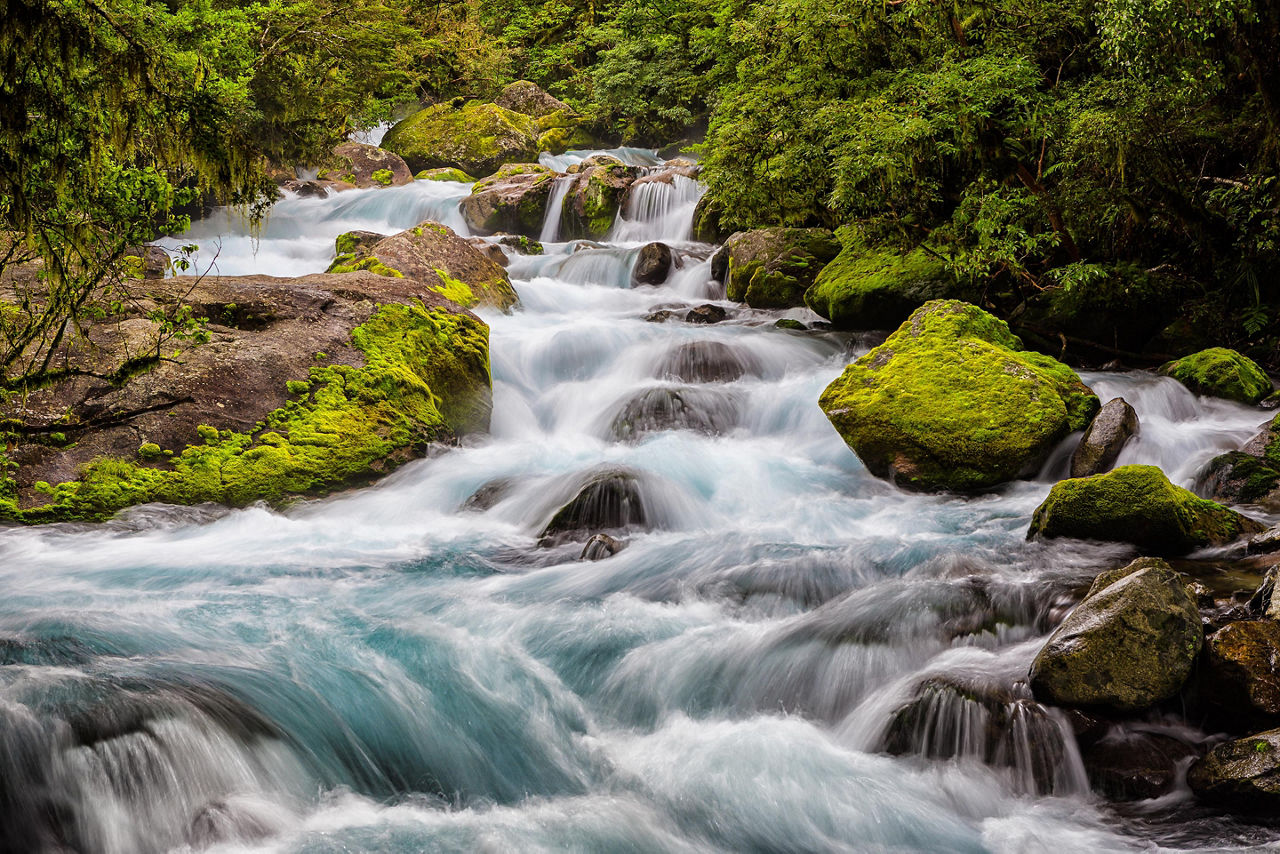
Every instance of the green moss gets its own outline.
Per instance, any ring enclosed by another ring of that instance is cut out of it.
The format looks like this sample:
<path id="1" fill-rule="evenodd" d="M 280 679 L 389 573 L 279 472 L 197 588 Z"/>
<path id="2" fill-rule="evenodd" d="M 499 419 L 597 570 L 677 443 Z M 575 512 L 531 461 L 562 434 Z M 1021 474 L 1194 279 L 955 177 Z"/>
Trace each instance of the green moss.
<path id="1" fill-rule="evenodd" d="M 430 289 L 463 307 L 471 307 L 477 304 L 478 300 L 471 288 L 465 283 L 448 275 L 445 271 L 436 268 L 435 273 L 440 277 L 440 284 Z"/>
<path id="2" fill-rule="evenodd" d="M 1252 360 L 1231 349 L 1223 348 L 1210 348 L 1182 358 L 1161 367 L 1161 373 L 1172 377 L 1197 394 L 1219 397 L 1248 404 L 1256 404 L 1272 392 L 1272 384 L 1264 371 Z"/>
<path id="3" fill-rule="evenodd" d="M 381 147 L 402 156 L 412 169 L 419 170 L 452 166 L 472 174 L 489 174 L 506 162 L 530 161 L 536 159 L 539 130 L 535 119 L 492 104 L 471 102 L 459 106 L 452 103 L 434 105 L 416 113 L 393 126 L 382 140 Z"/>
<path id="4" fill-rule="evenodd" d="M 459 169 L 451 167 L 439 167 L 441 168 L 425 169 L 415 174 L 415 179 L 437 181 L 465 183 L 473 183 L 476 179 Z"/>
<path id="5" fill-rule="evenodd" d="M 1066 537 L 1130 543 L 1156 554 L 1182 554 L 1204 546 L 1229 543 L 1243 534 L 1261 532 L 1262 525 L 1215 502 L 1199 498 L 1189 491 L 1171 483 L 1160 469 L 1153 466 L 1132 465 L 1120 467 L 1106 474 L 1063 481 L 1055 485 L 1049 495 L 1034 513 L 1027 537 Z"/>
<path id="6" fill-rule="evenodd" d="M 138 455 L 141 459 L 148 460 L 157 459 L 164 456 L 163 450 L 158 444 L 151 442 L 145 442 L 139 448 Z"/>
<path id="7" fill-rule="evenodd" d="M 962 297 L 967 296 L 939 258 L 921 247 L 905 253 L 884 249 L 871 249 L 847 230 L 841 230 L 842 250 L 819 274 L 804 295 L 804 302 L 809 308 L 843 329 L 893 329 L 919 306 L 932 299 Z"/>
<path id="8" fill-rule="evenodd" d="M 295 380 L 290 380 L 286 382 L 286 388 L 289 394 L 295 396 L 299 396 L 308 394 L 311 388 L 311 384 L 309 381 Z"/>
<path id="9" fill-rule="evenodd" d="M 471 191 L 472 196 L 479 193 L 502 180 L 516 175 L 529 174 L 540 174 L 544 180 L 550 180 L 554 178 L 555 174 L 552 170 L 540 164 L 534 163 L 509 163 L 501 166 L 495 173 L 477 181 Z"/>
<path id="10" fill-rule="evenodd" d="M 823 392 L 819 403 L 838 431 L 873 473 L 915 489 L 979 490 L 1013 479 L 1038 462 L 1068 433 L 1084 428 L 1100 406 L 1096 397 L 1068 367 L 1043 354 L 1024 351 L 1007 324 L 975 306 L 957 301 L 933 301 L 918 309 L 886 342 L 855 362 Z"/>
<path id="11" fill-rule="evenodd" d="M 0 500 L 0 512 L 22 522 L 104 519 L 126 506 L 153 501 L 188 504 L 212 501 L 239 507 L 261 499 L 275 504 L 297 495 L 321 495 L 348 484 L 366 481 L 402 461 L 419 455 L 428 442 L 486 427 L 488 418 L 489 378 L 487 326 L 472 316 L 397 304 L 383 306 L 352 334 L 352 344 L 365 356 L 364 368 L 339 365 L 311 368 L 309 384 L 315 391 L 308 399 L 294 400 L 267 415 L 255 432 L 243 433 L 201 425 L 196 432 L 203 444 L 192 444 L 161 465 L 141 466 L 127 460 L 101 459 L 86 466 L 79 480 L 48 486 L 49 503 L 27 510 L 17 509 L 12 488 Z"/>
<path id="12" fill-rule="evenodd" d="M 371 180 L 380 185 L 385 186 L 390 186 L 394 179 L 394 173 L 389 169 L 380 169 L 375 171 L 371 175 Z"/>
<path id="13" fill-rule="evenodd" d="M 1276 442 L 1271 442 L 1266 451 L 1266 456 L 1260 458 L 1244 452 L 1234 451 L 1217 457 L 1210 463 L 1209 474 L 1224 474 L 1231 482 L 1239 484 L 1238 490 L 1233 489 L 1228 494 L 1231 500 L 1243 503 L 1256 503 L 1270 496 L 1280 485 L 1280 463 L 1273 459 Z"/>
<path id="14" fill-rule="evenodd" d="M 599 147 L 599 143 L 591 133 L 580 127 L 566 127 L 547 128 L 538 138 L 537 143 L 539 150 L 558 155 L 570 150 L 589 150 Z"/>
<path id="15" fill-rule="evenodd" d="M 338 274 L 359 271 L 369 271 L 379 275 L 398 278 L 403 278 L 403 274 L 399 271 L 385 265 L 375 257 L 369 256 L 360 259 L 353 253 L 338 255 L 325 272 Z"/>
<path id="16" fill-rule="evenodd" d="M 724 280 L 728 297 L 756 308 L 786 308 L 802 305 L 804 295 L 820 269 L 840 251 L 840 244 L 829 230 L 813 228 L 766 228 L 735 234 L 725 245 L 723 250 L 725 259 Z"/>

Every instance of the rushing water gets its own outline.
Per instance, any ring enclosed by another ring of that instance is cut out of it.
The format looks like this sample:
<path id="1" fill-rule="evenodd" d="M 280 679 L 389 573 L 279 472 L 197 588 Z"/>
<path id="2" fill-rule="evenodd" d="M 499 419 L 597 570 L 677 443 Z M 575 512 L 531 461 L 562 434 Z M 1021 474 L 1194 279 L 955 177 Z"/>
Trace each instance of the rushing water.
<path id="1" fill-rule="evenodd" d="M 707 247 L 685 242 L 695 193 L 678 184 L 632 211 L 623 244 L 550 243 L 544 256 L 513 256 L 510 270 L 524 307 L 511 315 L 490 314 L 495 403 L 491 434 L 404 468 L 374 487 L 287 510 L 141 507 L 106 525 L 0 530 L 0 850 L 154 851 L 1015 852 L 1133 851 L 1213 846 L 1240 851 L 1270 836 L 1214 817 L 1187 819 L 1185 792 L 1122 817 L 1090 794 L 1062 719 L 1032 702 L 1019 682 L 1050 623 L 1084 579 L 1126 557 L 1123 548 L 1024 542 L 1029 515 L 1064 466 L 1068 443 L 1039 479 L 976 498 L 905 494 L 869 475 L 816 407 L 819 391 L 874 340 L 776 329 L 773 315 L 722 303 L 732 316 L 720 325 L 645 322 L 652 309 L 714 301 Z M 406 187 L 281 201 L 255 241 L 227 214 L 197 225 L 206 263 L 212 236 L 220 234 L 219 271 L 296 275 L 325 269 L 336 233 L 354 228 L 391 232 L 432 216 L 465 231 L 455 207 L 468 186 L 421 181 Z M 1122 394 L 1137 408 L 1144 430 L 1120 462 L 1154 462 L 1188 486 L 1214 452 L 1240 445 L 1265 418 L 1255 409 L 1195 398 L 1174 381 L 1134 373 L 1085 375 L 1104 400 Z M 580 561 L 581 542 L 539 547 L 539 530 L 603 466 L 631 471 L 650 531 L 632 530 L 625 549 L 602 561 Z M 629 287 L 638 239 L 672 234 L 682 264 L 662 288 Z M 635 400 L 669 399 L 676 392 L 697 430 L 651 430 L 619 416 Z M 984 707 L 948 685 L 990 690 L 999 699 Z M 895 713 L 919 694 L 921 714 L 907 726 Z M 993 720 L 1003 728 L 996 743 L 982 737 Z M 728 381 L 692 382 L 716 368 Z M 483 511 L 467 499 L 487 485 Z"/>

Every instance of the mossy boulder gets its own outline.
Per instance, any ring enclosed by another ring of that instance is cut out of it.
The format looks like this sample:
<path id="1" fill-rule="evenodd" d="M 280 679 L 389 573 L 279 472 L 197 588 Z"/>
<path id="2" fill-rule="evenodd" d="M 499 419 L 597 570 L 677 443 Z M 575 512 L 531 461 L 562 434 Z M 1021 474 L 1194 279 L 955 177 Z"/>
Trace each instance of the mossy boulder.
<path id="1" fill-rule="evenodd" d="M 1258 403 L 1272 392 L 1272 383 L 1264 371 L 1252 360 L 1233 350 L 1219 347 L 1200 351 L 1164 365 L 1159 372 L 1177 380 L 1197 394 L 1222 398 L 1252 405 Z"/>
<path id="2" fill-rule="evenodd" d="M 831 422 L 872 473 L 914 490 L 983 490 L 1034 470 L 1063 437 L 1086 426 L 1098 408 L 1098 399 L 1068 367 L 1043 354 L 1026 351 L 1004 322 L 973 305 L 957 301 L 933 301 L 916 310 L 883 344 L 850 365 L 823 393 L 819 403 Z"/>
<path id="3" fill-rule="evenodd" d="M 1190 674 L 1204 639 L 1198 609 L 1186 592 L 1182 578 L 1162 560 L 1145 557 L 1095 583 L 1088 594 L 1051 635 L 1032 663 L 1029 680 L 1037 700 L 1055 705 L 1103 709 L 1120 712 L 1139 712 L 1176 695 Z"/>
<path id="4" fill-rule="evenodd" d="M 724 242 L 733 233 L 723 226 L 722 221 L 724 214 L 723 208 L 708 195 L 701 197 L 695 206 L 693 219 L 692 236 L 694 240 L 705 243 L 719 244 Z"/>
<path id="5" fill-rule="evenodd" d="M 559 232 L 561 240 L 586 239 L 602 239 L 608 236 L 620 210 L 628 190 L 639 174 L 639 169 L 625 165 L 613 157 L 598 155 L 579 164 L 563 202 Z"/>
<path id="6" fill-rule="evenodd" d="M 415 179 L 406 162 L 398 155 L 373 145 L 349 141 L 337 145 L 332 151 L 335 165 L 319 173 L 319 179 L 335 181 L 361 188 L 400 186 L 410 183 Z"/>
<path id="7" fill-rule="evenodd" d="M 804 292 L 804 302 L 813 311 L 832 322 L 838 329 L 894 329 L 918 307 L 933 299 L 973 299 L 972 288 L 963 287 L 938 255 L 921 248 L 903 252 L 890 249 L 874 249 L 842 229 L 842 248 L 838 255 L 819 272 L 811 287 Z"/>
<path id="8" fill-rule="evenodd" d="M 425 108 L 403 120 L 388 130 L 382 141 L 382 148 L 400 155 L 414 171 L 451 166 L 473 175 L 489 175 L 505 163 L 536 160 L 540 130 L 535 119 L 493 104 L 472 102 L 458 107 L 451 102 Z"/>
<path id="9" fill-rule="evenodd" d="M 414 176 L 416 180 L 424 180 L 463 183 L 473 183 L 476 179 L 459 169 L 452 167 L 441 167 L 439 168 L 425 169 L 420 171 Z"/>
<path id="10" fill-rule="evenodd" d="M 426 452 L 429 445 L 487 428 L 491 401 L 487 327 L 479 318 L 409 279 L 359 273 L 280 279 L 262 276 L 162 280 L 120 314 L 90 325 L 87 344 L 68 345 L 62 356 L 84 373 L 63 378 L 29 395 L 24 408 L 3 413 L 23 425 L 7 456 L 11 469 L 0 489 L 0 515 L 23 523 L 105 519 L 124 507 L 147 502 L 247 504 L 263 500 L 274 504 L 365 483 Z M 153 318 L 179 298 L 206 327 L 207 343 L 168 342 L 164 360 L 140 358 L 138 343 L 163 333 Z M 112 382 L 124 367 L 132 374 L 126 383 Z"/>
<path id="11" fill-rule="evenodd" d="M 1187 778 L 1190 788 L 1202 800 L 1234 811 L 1274 813 L 1280 806 L 1280 729 L 1273 729 L 1218 745 L 1190 767 Z"/>
<path id="12" fill-rule="evenodd" d="M 540 151 L 558 155 L 570 150 L 589 150 L 602 147 L 602 143 L 588 129 L 578 126 L 551 127 L 540 134 L 537 141 L 537 145 Z"/>
<path id="13" fill-rule="evenodd" d="M 725 286 L 728 298 L 761 309 L 795 307 L 803 304 L 805 293 L 826 264 L 840 252 L 840 243 L 829 230 L 817 228 L 785 228 L 777 227 L 734 233 L 719 251 L 713 265 Z"/>
<path id="14" fill-rule="evenodd" d="M 525 80 L 520 80 L 507 85 L 494 100 L 494 104 L 511 111 L 538 118 L 565 112 L 572 113 L 571 107 L 550 95 L 535 83 Z"/>
<path id="15" fill-rule="evenodd" d="M 1227 544 L 1246 534 L 1259 533 L 1265 529 L 1262 524 L 1212 501 L 1200 498 L 1184 488 L 1172 484 L 1159 468 L 1146 465 L 1128 465 L 1104 474 L 1061 481 L 1053 487 L 1045 500 L 1035 511 L 1027 537 L 1064 537 L 1130 543 L 1151 554 L 1179 555 L 1207 546 Z"/>
<path id="16" fill-rule="evenodd" d="M 1198 490 L 1218 501 L 1240 504 L 1256 504 L 1268 509 L 1280 509 L 1280 415 L 1270 422 L 1238 451 L 1232 451 L 1214 458 L 1200 477 Z"/>
<path id="17" fill-rule="evenodd" d="M 519 302 L 504 268 L 441 223 L 425 222 L 415 227 L 381 239 L 369 246 L 367 241 L 351 247 L 351 233 L 340 235 L 335 244 L 339 252 L 327 272 L 336 273 L 367 271 L 390 277 L 406 277 L 420 283 L 425 288 L 465 307 L 483 305 L 508 310 Z"/>
<path id="18" fill-rule="evenodd" d="M 461 211 L 469 227 L 480 234 L 492 234 L 500 231 L 535 238 L 540 235 L 556 173 L 541 164 L 505 164 L 498 172 L 475 183 L 469 196 L 461 202 Z"/>

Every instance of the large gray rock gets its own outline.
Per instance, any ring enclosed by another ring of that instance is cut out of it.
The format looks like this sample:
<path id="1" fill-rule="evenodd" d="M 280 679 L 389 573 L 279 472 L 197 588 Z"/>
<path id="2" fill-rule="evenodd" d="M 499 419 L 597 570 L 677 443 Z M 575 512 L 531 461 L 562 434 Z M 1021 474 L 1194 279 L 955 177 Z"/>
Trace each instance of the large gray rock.
<path id="1" fill-rule="evenodd" d="M 1205 801 L 1238 811 L 1273 811 L 1280 807 L 1280 730 L 1274 729 L 1219 745 L 1191 767 L 1188 773 L 1188 783 L 1194 792 Z"/>
<path id="2" fill-rule="evenodd" d="M 1043 702 L 1066 706 L 1103 708 L 1123 712 L 1141 711 L 1176 695 L 1189 675 L 1204 638 L 1198 609 L 1186 592 L 1182 579 L 1162 560 L 1145 557 L 1116 572 L 1099 578 L 1089 593 L 1052 634 L 1035 659 L 1030 672 L 1030 683 L 1035 696 Z"/>
<path id="3" fill-rule="evenodd" d="M 1115 398 L 1104 405 L 1087 428 L 1071 459 L 1071 477 L 1078 478 L 1103 473 L 1111 469 L 1124 446 L 1140 429 L 1138 417 L 1134 409 L 1122 398 Z"/>
<path id="4" fill-rule="evenodd" d="M 519 80 L 506 86 L 493 103 L 500 107 L 532 117 L 539 118 L 561 111 L 567 111 L 571 109 L 568 105 L 552 96 L 531 81 Z"/>

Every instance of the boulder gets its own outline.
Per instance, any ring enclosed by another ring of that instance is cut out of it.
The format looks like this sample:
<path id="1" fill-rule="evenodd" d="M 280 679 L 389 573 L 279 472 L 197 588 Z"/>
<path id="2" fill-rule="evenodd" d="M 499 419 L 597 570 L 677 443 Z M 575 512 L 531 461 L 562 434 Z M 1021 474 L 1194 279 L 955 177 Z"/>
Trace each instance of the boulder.
<path id="1" fill-rule="evenodd" d="M 659 285 L 666 281 L 673 265 L 674 258 L 670 247 L 662 243 L 654 242 L 642 246 L 632 270 L 632 279 L 633 285 Z"/>
<path id="2" fill-rule="evenodd" d="M 718 341 L 690 341 L 677 347 L 665 356 L 658 366 L 657 376 L 665 379 L 690 383 L 731 382 L 749 374 L 759 375 L 760 364 L 750 353 L 733 346 Z"/>
<path id="3" fill-rule="evenodd" d="M 464 309 L 411 279 L 356 273 L 283 279 L 264 276 L 176 278 L 154 281 L 140 300 L 89 326 L 86 341 L 68 341 L 59 356 L 79 372 L 28 394 L 21 412 L 7 407 L 3 417 L 18 419 L 25 427 L 7 455 L 14 467 L 11 493 L 0 496 L 0 514 L 22 522 L 105 519 L 124 507 L 147 502 L 246 504 L 261 500 L 279 504 L 296 495 L 318 495 L 373 479 L 425 453 L 429 444 L 487 428 L 490 403 L 487 326 Z M 207 341 L 178 339 L 158 321 L 180 302 L 204 327 Z M 120 385 L 110 379 L 127 365 L 131 379 Z"/>
<path id="4" fill-rule="evenodd" d="M 476 179 L 459 169 L 452 167 L 438 167 L 440 168 L 425 169 L 420 171 L 414 176 L 416 180 L 425 180 L 464 183 L 473 183 Z"/>
<path id="5" fill-rule="evenodd" d="M 1200 351 L 1164 365 L 1159 372 L 1177 380 L 1196 394 L 1217 397 L 1252 405 L 1257 404 L 1272 392 L 1272 383 L 1264 371 L 1252 360 L 1231 349 L 1218 347 Z"/>
<path id="6" fill-rule="evenodd" d="M 559 111 L 571 111 L 568 105 L 551 96 L 534 83 L 521 79 L 506 86 L 493 103 L 500 107 L 528 116 L 539 118 L 553 114 Z"/>
<path id="7" fill-rule="evenodd" d="M 690 309 L 685 316 L 685 322 L 699 324 L 714 324 L 725 320 L 727 316 L 726 310 L 721 306 L 708 303 Z"/>
<path id="8" fill-rule="evenodd" d="M 1271 510 L 1280 509 L 1280 426 L 1278 417 L 1267 424 L 1238 451 L 1232 451 L 1214 458 L 1199 478 L 1199 490 L 1216 500 L 1238 504 L 1257 504 Z"/>
<path id="9" fill-rule="evenodd" d="M 499 238 L 499 243 L 503 245 L 511 248 L 518 253 L 524 255 L 542 255 L 544 252 L 544 247 L 538 240 L 529 238 L 523 235 L 507 235 Z"/>
<path id="10" fill-rule="evenodd" d="M 1127 441 L 1139 432 L 1139 421 L 1135 410 L 1122 398 L 1115 398 L 1105 404 L 1091 422 L 1072 456 L 1070 469 L 1071 477 L 1076 478 L 1103 473 L 1111 469 Z"/>
<path id="11" fill-rule="evenodd" d="M 1144 558 L 1099 581 L 1053 633 L 1033 661 L 1028 680 L 1038 700 L 1055 705 L 1103 709 L 1125 712 L 1138 712 L 1175 696 L 1189 676 L 1203 640 L 1199 611 L 1185 590 L 1181 577 L 1160 559 Z"/>
<path id="12" fill-rule="evenodd" d="M 661 387 L 640 392 L 627 401 L 612 420 L 609 431 L 610 436 L 619 441 L 634 442 L 652 433 L 670 430 L 687 430 L 708 435 L 721 435 L 728 432 L 737 423 L 739 412 L 737 401 L 730 395 L 720 390 L 708 388 L 673 388 Z"/>
<path id="13" fill-rule="evenodd" d="M 696 204 L 693 219 L 692 236 L 694 240 L 705 243 L 718 244 L 723 243 L 732 233 L 721 224 L 724 209 L 708 195 L 704 195 Z"/>
<path id="14" fill-rule="evenodd" d="M 128 275 L 133 278 L 142 279 L 162 279 L 173 272 L 172 260 L 166 250 L 159 246 L 148 244 L 140 246 L 127 248 L 122 259 Z"/>
<path id="15" fill-rule="evenodd" d="M 820 405 L 839 433 L 872 473 L 914 490 L 982 490 L 1035 470 L 1062 438 L 1086 426 L 1098 407 L 1098 400 L 1070 368 L 1045 355 L 1026 351 L 1004 322 L 976 307 L 959 301 L 933 301 L 920 308 L 881 345 L 853 363 L 821 394 Z"/>
<path id="16" fill-rule="evenodd" d="M 561 240 L 605 238 L 611 231 L 628 189 L 639 173 L 638 168 L 626 166 L 613 157 L 598 155 L 580 163 L 563 201 L 559 234 Z"/>
<path id="17" fill-rule="evenodd" d="M 536 238 L 540 235 L 556 173 L 541 164 L 505 164 L 495 173 L 475 183 L 469 196 L 462 201 L 461 210 L 467 225 L 474 231 L 484 235 L 502 232 Z"/>
<path id="18" fill-rule="evenodd" d="M 293 180 L 281 185 L 281 189 L 292 193 L 299 198 L 326 198 L 329 194 L 329 186 L 318 181 Z"/>
<path id="19" fill-rule="evenodd" d="M 820 270 L 840 252 L 840 243 L 829 230 L 817 228 L 787 228 L 775 227 L 735 233 L 724 244 L 713 263 L 713 270 L 725 285 L 728 298 L 760 309 L 785 308 L 803 305 L 805 292 L 814 281 Z"/>
<path id="20" fill-rule="evenodd" d="M 1211 545 L 1225 545 L 1247 534 L 1260 533 L 1265 527 L 1256 521 L 1171 483 L 1158 467 L 1130 464 L 1106 474 L 1061 481 L 1052 488 L 1048 496 L 1035 512 L 1028 532 L 1028 539 L 1040 536 L 1048 538 L 1063 537 L 1130 543 L 1151 554 L 1178 555 Z"/>
<path id="21" fill-rule="evenodd" d="M 606 534 L 600 533 L 593 536 L 587 542 L 579 556 L 579 560 L 594 561 L 601 560 L 614 555 L 624 548 L 624 543 Z"/>
<path id="22" fill-rule="evenodd" d="M 838 255 L 818 273 L 811 287 L 804 292 L 804 302 L 811 310 L 830 321 L 838 329 L 863 330 L 894 329 L 916 309 L 933 299 L 971 299 L 975 296 L 969 288 L 962 287 L 940 256 L 921 248 L 903 252 L 887 249 L 873 249 L 844 229 L 840 231 L 843 245 Z"/>
<path id="23" fill-rule="evenodd" d="M 1114 727 L 1103 737 L 1082 750 L 1081 757 L 1093 791 L 1113 801 L 1145 800 L 1163 796 L 1173 791 L 1178 779 L 1179 766 L 1190 758 L 1200 756 L 1200 749 L 1173 735 Z"/>
<path id="24" fill-rule="evenodd" d="M 1209 637 L 1206 643 L 1200 672 L 1201 696 L 1213 726 L 1236 732 L 1249 732 L 1280 726 L 1280 624 L 1269 619 L 1240 621 L 1228 624 Z"/>
<path id="25" fill-rule="evenodd" d="M 349 141 L 336 145 L 332 152 L 339 165 L 318 174 L 319 179 L 337 181 L 360 188 L 400 186 L 411 183 L 415 178 L 408 166 L 400 156 L 376 146 Z"/>
<path id="26" fill-rule="evenodd" d="M 639 473 L 627 468 L 616 466 L 606 466 L 588 475 L 585 482 L 570 501 L 558 509 L 540 531 L 540 545 L 547 546 L 573 540 L 589 532 L 622 531 L 630 529 L 648 529 L 653 525 L 642 493 Z"/>
<path id="27" fill-rule="evenodd" d="M 327 271 L 331 273 L 346 273 L 363 270 L 390 277 L 402 277 L 420 282 L 426 288 L 466 307 L 482 305 L 508 310 L 519 302 L 504 268 L 441 223 L 425 222 L 418 226 L 384 238 L 369 247 L 367 240 L 338 255 Z M 347 246 L 342 242 L 345 235 L 339 238 L 339 250 Z"/>
<path id="28" fill-rule="evenodd" d="M 1189 768 L 1187 781 L 1194 793 L 1206 802 L 1237 811 L 1262 811 L 1273 813 L 1280 805 L 1280 730 L 1269 730 L 1251 736 L 1224 743 L 1215 747 Z"/>
<path id="29" fill-rule="evenodd" d="M 411 115 L 388 130 L 382 141 L 382 148 L 400 155 L 414 171 L 452 166 L 472 175 L 490 175 L 505 163 L 533 161 L 537 158 L 539 129 L 535 119 L 493 104 L 473 103 L 457 105 L 451 102 L 430 106 Z"/>

